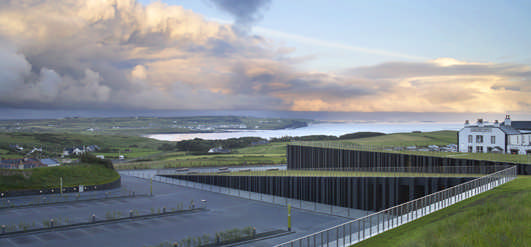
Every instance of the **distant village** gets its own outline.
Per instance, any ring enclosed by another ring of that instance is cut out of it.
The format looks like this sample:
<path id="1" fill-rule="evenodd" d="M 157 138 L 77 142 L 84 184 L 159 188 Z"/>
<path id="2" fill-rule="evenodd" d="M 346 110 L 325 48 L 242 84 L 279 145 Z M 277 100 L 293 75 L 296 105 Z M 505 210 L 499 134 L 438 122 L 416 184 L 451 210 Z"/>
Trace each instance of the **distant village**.
<path id="1" fill-rule="evenodd" d="M 95 152 L 101 150 L 100 146 L 95 145 L 81 146 L 69 148 L 64 148 L 61 154 L 61 162 L 56 159 L 48 158 L 38 158 L 43 151 L 42 147 L 33 147 L 30 151 L 26 152 L 24 148 L 18 144 L 9 145 L 9 148 L 19 153 L 24 154 L 25 158 L 11 159 L 6 159 L 1 156 L 0 163 L 0 168 L 5 169 L 25 169 L 41 167 L 49 167 L 58 166 L 62 163 L 71 163 L 72 161 L 71 157 L 75 157 L 87 152 Z M 96 155 L 97 158 L 103 159 L 106 158 L 102 155 Z M 118 159 L 125 159 L 124 155 L 120 155 Z"/>

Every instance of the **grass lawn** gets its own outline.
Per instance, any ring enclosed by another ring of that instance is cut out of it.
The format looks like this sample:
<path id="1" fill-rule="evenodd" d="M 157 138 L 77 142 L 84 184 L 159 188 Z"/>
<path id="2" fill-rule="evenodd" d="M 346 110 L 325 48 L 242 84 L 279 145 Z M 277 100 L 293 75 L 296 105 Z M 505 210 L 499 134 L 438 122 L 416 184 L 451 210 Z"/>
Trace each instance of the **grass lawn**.
<path id="1" fill-rule="evenodd" d="M 60 177 L 63 177 L 63 186 L 92 185 L 102 184 L 112 182 L 120 177 L 116 171 L 104 167 L 100 165 L 93 165 L 79 164 L 81 165 L 37 168 L 22 170 L 0 170 L 0 191 L 23 189 L 60 188 Z M 9 175 L 4 174 L 9 172 Z"/>
<path id="2" fill-rule="evenodd" d="M 354 245 L 358 247 L 367 246 L 409 246 L 516 246 L 520 247 L 531 246 L 531 176 L 519 176 L 516 180 L 432 214 Z"/>
<path id="3" fill-rule="evenodd" d="M 147 169 L 168 168 L 191 167 L 206 167 L 248 165 L 281 164 L 286 163 L 286 147 L 287 143 L 272 143 L 264 145 L 259 145 L 231 150 L 234 152 L 226 154 L 187 155 L 186 152 L 181 151 L 177 152 L 170 152 L 159 154 L 155 154 L 150 157 L 148 161 L 143 161 L 115 164 L 116 169 Z"/>
<path id="4" fill-rule="evenodd" d="M 271 154 L 286 155 L 286 147 L 288 143 L 284 142 L 273 142 L 275 143 L 271 143 L 263 145 L 258 145 L 234 150 L 234 153 L 247 154 Z"/>
<path id="5" fill-rule="evenodd" d="M 150 161 L 143 161 L 123 163 L 114 164 L 116 169 L 148 169 L 167 168 L 190 167 L 213 167 L 217 166 L 254 165 L 275 164 L 286 163 L 285 155 L 269 154 L 215 154 L 211 155 L 178 155 L 171 157 L 166 157 L 162 160 Z"/>
<path id="6" fill-rule="evenodd" d="M 125 158 L 130 159 L 144 157 L 149 157 L 164 153 L 161 151 L 152 149 L 140 148 L 128 148 L 129 151 L 125 152 L 124 150 L 116 152 L 95 152 L 92 154 L 97 155 L 103 155 L 107 159 L 118 159 L 119 155 L 123 155 Z"/>
<path id="7" fill-rule="evenodd" d="M 441 146 L 442 145 L 453 144 L 457 143 L 457 131 L 435 131 L 433 132 L 411 133 L 401 133 L 389 134 L 380 136 L 347 140 L 335 141 L 341 143 L 346 143 L 362 145 L 370 145 L 403 146 L 407 146 L 414 145 L 418 146 L 437 145 Z"/>

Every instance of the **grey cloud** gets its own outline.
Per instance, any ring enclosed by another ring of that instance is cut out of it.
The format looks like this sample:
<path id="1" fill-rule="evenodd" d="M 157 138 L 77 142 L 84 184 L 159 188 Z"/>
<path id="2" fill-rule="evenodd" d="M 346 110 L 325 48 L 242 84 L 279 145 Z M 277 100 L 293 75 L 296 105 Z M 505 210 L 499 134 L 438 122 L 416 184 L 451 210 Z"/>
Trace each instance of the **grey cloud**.
<path id="1" fill-rule="evenodd" d="M 253 97 L 259 105 L 238 102 L 249 100 L 247 95 L 236 95 L 229 99 L 227 94 L 207 90 L 218 78 L 197 74 L 193 77 L 183 75 L 165 76 L 163 71 L 146 81 L 139 81 L 129 76 L 136 65 L 147 65 L 167 61 L 175 61 L 175 69 L 179 69 L 179 61 L 203 61 L 210 71 L 217 74 L 218 65 L 229 63 L 235 57 L 254 58 L 273 58 L 273 53 L 260 47 L 261 38 L 255 36 L 239 37 L 233 33 L 232 29 L 218 23 L 209 23 L 201 16 L 177 6 L 168 6 L 157 2 L 145 7 L 135 1 L 118 1 L 114 3 L 101 1 L 35 0 L 1 2 L 0 15 L 9 17 L 1 20 L 0 39 L 0 106 L 69 108 L 74 107 L 90 108 L 107 107 L 170 108 L 231 108 L 243 105 L 259 107 L 266 105 L 277 106 L 281 100 L 267 95 Z M 10 29 L 9 20 L 16 20 L 24 27 L 42 30 L 38 32 Z M 257 17 L 256 12 L 241 20 Z"/>
<path id="2" fill-rule="evenodd" d="M 502 90 L 517 91 L 521 91 L 521 88 L 516 86 L 508 86 L 498 85 L 494 85 L 490 87 L 492 88 L 490 89 L 497 90 Z"/>
<path id="3" fill-rule="evenodd" d="M 232 15 L 235 19 L 235 29 L 241 33 L 249 33 L 251 26 L 263 18 L 263 11 L 268 8 L 271 3 L 271 0 L 210 0 L 216 7 Z"/>
<path id="4" fill-rule="evenodd" d="M 326 74 L 315 74 L 295 73 L 291 70 L 283 67 L 269 67 L 259 64 L 240 64 L 233 67 L 230 82 L 235 93 L 241 94 L 264 95 L 276 94 L 304 96 L 309 98 L 333 100 L 340 100 L 349 99 L 356 97 L 376 94 L 376 92 L 382 92 L 386 90 L 382 88 L 372 88 L 364 86 L 367 83 L 342 77 L 338 78 L 334 78 Z M 255 73 L 249 72 L 255 67 L 267 68 L 265 72 Z"/>

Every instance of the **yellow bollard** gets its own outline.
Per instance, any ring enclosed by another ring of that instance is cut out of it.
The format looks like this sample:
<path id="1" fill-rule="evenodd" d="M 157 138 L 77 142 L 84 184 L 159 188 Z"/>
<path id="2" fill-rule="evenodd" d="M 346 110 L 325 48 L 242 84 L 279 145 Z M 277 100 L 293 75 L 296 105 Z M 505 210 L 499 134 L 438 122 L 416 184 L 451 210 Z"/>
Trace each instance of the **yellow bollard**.
<path id="1" fill-rule="evenodd" d="M 291 204 L 286 205 L 288 206 L 288 231 L 292 232 L 291 231 Z"/>

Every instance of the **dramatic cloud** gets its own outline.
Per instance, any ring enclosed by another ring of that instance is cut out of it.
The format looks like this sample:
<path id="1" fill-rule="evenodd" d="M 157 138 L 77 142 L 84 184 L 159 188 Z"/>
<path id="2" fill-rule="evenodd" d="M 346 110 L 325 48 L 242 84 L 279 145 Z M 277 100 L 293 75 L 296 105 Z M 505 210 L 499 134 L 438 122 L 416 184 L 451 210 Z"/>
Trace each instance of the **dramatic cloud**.
<path id="1" fill-rule="evenodd" d="M 271 0 L 247 0 L 243 1 L 239 0 L 210 0 L 216 7 L 232 15 L 235 19 L 235 26 L 236 30 L 242 33 L 246 33 L 250 31 L 251 26 L 263 18 L 263 11 L 268 8 L 271 3 Z"/>
<path id="2" fill-rule="evenodd" d="M 113 107 L 141 109 L 280 110 L 321 111 L 382 111 L 479 112 L 528 111 L 531 104 L 531 67 L 513 64 L 473 63 L 444 58 L 423 62 L 391 62 L 333 73 L 301 71 L 297 66 L 305 60 L 290 55 L 294 48 L 278 46 L 264 37 L 252 35 L 240 35 L 232 26 L 206 20 L 200 15 L 179 6 L 169 6 L 159 2 L 143 5 L 133 0 L 11 0 L 0 2 L 0 107 L 43 108 L 86 108 L 97 109 Z M 269 5 L 269 1 L 237 1 L 245 4 L 231 4 L 232 1 L 215 1 L 216 5 L 234 15 L 237 23 L 255 23 L 260 17 L 260 12 Z"/>

